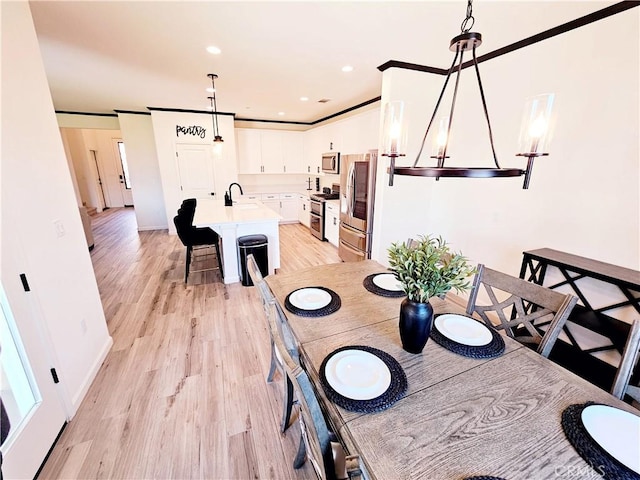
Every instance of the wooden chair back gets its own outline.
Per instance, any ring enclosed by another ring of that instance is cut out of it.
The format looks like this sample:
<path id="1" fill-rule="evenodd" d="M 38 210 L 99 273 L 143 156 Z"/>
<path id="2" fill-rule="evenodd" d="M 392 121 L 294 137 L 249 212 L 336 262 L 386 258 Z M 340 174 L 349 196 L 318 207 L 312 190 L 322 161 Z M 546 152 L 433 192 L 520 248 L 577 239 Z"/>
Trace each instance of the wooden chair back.
<path id="1" fill-rule="evenodd" d="M 577 300 L 575 296 L 559 292 L 489 268 L 479 263 L 467 307 L 467 314 L 476 313 L 487 325 L 500 330 L 504 330 L 507 335 L 522 343 L 537 345 L 536 351 L 544 357 L 548 357 Z M 489 298 L 489 305 L 478 305 L 477 300 L 482 285 Z M 488 312 L 492 312 L 500 320 L 498 325 L 493 324 Z M 508 297 L 500 301 L 499 296 Z"/>
<path id="2" fill-rule="evenodd" d="M 350 476 L 346 468 L 347 461 L 343 447 L 329 430 L 314 389 L 305 371 L 300 364 L 298 354 L 298 346 L 294 336 L 289 327 L 286 317 L 276 303 L 272 307 L 272 313 L 269 318 L 272 335 L 277 349 L 282 353 L 283 365 L 293 384 L 300 411 L 299 415 L 301 434 L 300 447 L 294 463 L 294 468 L 300 468 L 304 463 L 306 459 L 310 461 L 318 477 L 322 480 L 333 480 L 349 478 L 356 478 L 359 471 L 357 457 L 349 457 L 350 465 L 355 465 Z"/>
<path id="3" fill-rule="evenodd" d="M 247 269 L 249 276 L 253 282 L 254 286 L 256 286 L 260 294 L 265 312 L 267 316 L 270 314 L 269 308 L 269 304 L 274 303 L 275 299 L 270 289 L 264 280 L 264 279 L 253 254 L 249 254 L 247 257 Z"/>
<path id="4" fill-rule="evenodd" d="M 640 386 L 631 384 L 632 377 L 637 365 L 640 354 L 640 319 L 635 319 L 631 327 L 623 353 L 621 362 L 615 377 L 611 392 L 612 395 L 620 399 L 624 399 L 626 395 L 630 397 L 636 402 L 640 402 Z"/>

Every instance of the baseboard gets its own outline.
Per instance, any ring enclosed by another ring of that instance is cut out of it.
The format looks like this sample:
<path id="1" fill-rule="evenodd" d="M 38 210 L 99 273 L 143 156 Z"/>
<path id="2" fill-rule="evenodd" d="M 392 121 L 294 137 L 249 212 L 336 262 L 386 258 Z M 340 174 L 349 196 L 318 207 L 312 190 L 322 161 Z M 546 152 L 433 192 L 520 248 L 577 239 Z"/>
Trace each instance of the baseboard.
<path id="1" fill-rule="evenodd" d="M 78 392 L 72 399 L 71 407 L 72 409 L 68 416 L 68 420 L 71 420 L 77 411 L 82 401 L 86 395 L 90 387 L 107 356 L 113 344 L 113 340 L 111 336 L 109 336 L 102 349 L 99 356 L 98 356 L 86 375 L 81 388 Z"/>
<path id="2" fill-rule="evenodd" d="M 165 225 L 161 226 L 149 226 L 139 227 L 136 229 L 140 232 L 141 231 L 162 230 L 167 230 L 168 227 Z"/>

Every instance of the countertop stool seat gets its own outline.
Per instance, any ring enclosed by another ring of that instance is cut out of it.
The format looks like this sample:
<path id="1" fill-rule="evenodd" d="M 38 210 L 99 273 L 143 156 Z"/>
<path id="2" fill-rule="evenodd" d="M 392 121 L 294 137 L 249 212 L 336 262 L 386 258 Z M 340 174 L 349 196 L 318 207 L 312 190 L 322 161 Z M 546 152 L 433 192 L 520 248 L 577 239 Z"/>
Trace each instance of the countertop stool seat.
<path id="1" fill-rule="evenodd" d="M 214 270 L 219 270 L 222 278 L 224 277 L 223 272 L 223 266 L 220 251 L 220 239 L 218 234 L 210 228 L 206 227 L 197 227 L 193 226 L 193 219 L 195 214 L 196 202 L 195 198 L 183 200 L 181 207 L 174 218 L 174 222 L 178 236 L 186 249 L 185 276 L 185 282 L 186 284 L 190 273 L 202 272 Z M 191 265 L 192 261 L 199 261 L 214 256 L 217 258 L 217 265 L 213 267 L 191 270 Z M 215 248 L 215 253 L 211 252 L 211 248 Z"/>

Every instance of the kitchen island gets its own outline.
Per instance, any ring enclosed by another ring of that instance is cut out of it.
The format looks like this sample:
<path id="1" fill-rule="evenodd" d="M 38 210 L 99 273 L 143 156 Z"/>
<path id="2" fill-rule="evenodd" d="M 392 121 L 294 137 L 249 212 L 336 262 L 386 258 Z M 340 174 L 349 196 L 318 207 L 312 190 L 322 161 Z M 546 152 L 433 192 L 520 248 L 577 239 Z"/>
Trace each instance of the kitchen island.
<path id="1" fill-rule="evenodd" d="M 193 224 L 197 227 L 209 227 L 219 234 L 222 241 L 222 258 L 224 270 L 224 276 L 223 280 L 225 284 L 240 282 L 238 238 L 246 235 L 259 234 L 265 235 L 268 240 L 268 250 L 269 274 L 273 274 L 280 265 L 279 231 L 278 226 L 282 217 L 256 200 L 241 200 L 233 203 L 233 206 L 225 206 L 223 201 L 205 198 L 198 200 Z"/>

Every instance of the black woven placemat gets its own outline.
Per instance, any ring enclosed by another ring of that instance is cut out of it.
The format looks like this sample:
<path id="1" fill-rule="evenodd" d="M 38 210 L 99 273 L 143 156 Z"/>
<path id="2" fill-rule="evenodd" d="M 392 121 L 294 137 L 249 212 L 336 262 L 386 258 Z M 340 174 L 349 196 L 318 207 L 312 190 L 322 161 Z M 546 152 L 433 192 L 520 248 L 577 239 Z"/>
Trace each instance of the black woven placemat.
<path id="1" fill-rule="evenodd" d="M 466 477 L 462 480 L 505 480 L 505 479 L 501 477 L 489 476 L 473 476 L 471 477 Z"/>
<path id="2" fill-rule="evenodd" d="M 597 472 L 605 479 L 616 480 L 620 479 L 631 480 L 636 480 L 640 479 L 640 475 L 632 471 L 610 455 L 590 436 L 583 424 L 581 415 L 583 410 L 590 405 L 598 405 L 594 402 L 589 402 L 582 404 L 575 404 L 571 405 L 564 410 L 562 414 L 561 423 L 563 430 L 568 440 L 583 459 Z"/>
<path id="3" fill-rule="evenodd" d="M 407 388 L 407 378 L 405 372 L 395 358 L 383 351 L 372 347 L 355 345 L 351 345 L 337 349 L 328 355 L 323 361 L 320 368 L 320 377 L 323 388 L 328 399 L 346 410 L 367 413 L 382 411 L 388 408 L 404 396 Z M 382 394 L 375 398 L 367 400 L 356 400 L 345 397 L 333 389 L 326 379 L 325 370 L 328 360 L 334 355 L 345 350 L 360 350 L 371 353 L 381 359 L 389 369 L 391 374 L 391 382 L 387 390 Z"/>
<path id="4" fill-rule="evenodd" d="M 385 274 L 389 274 L 389 272 L 382 273 L 377 273 L 369 275 L 363 280 L 363 287 L 370 292 L 380 296 L 387 297 L 397 298 L 398 297 L 405 297 L 406 293 L 402 290 L 390 290 L 384 289 L 380 287 L 373 282 L 373 278 L 379 275 Z"/>
<path id="5" fill-rule="evenodd" d="M 288 294 L 285 300 L 285 308 L 289 311 L 297 315 L 307 317 L 316 317 L 325 316 L 335 312 L 341 307 L 341 300 L 338 294 L 332 290 L 321 286 L 310 286 L 297 289 Z M 308 310 L 299 308 L 293 305 L 290 301 L 290 296 L 294 293 L 305 288 L 314 288 L 326 291 L 330 294 L 331 300 L 329 304 L 319 309 Z"/>
<path id="6" fill-rule="evenodd" d="M 461 344 L 450 339 L 441 333 L 437 328 L 435 324 L 435 318 L 442 314 L 434 315 L 434 323 L 429 336 L 437 343 L 443 347 L 453 352 L 463 356 L 480 359 L 485 358 L 492 358 L 499 357 L 505 351 L 505 344 L 501 335 L 493 329 L 489 328 L 492 336 L 492 340 L 488 344 L 479 346 L 473 346 Z"/>

